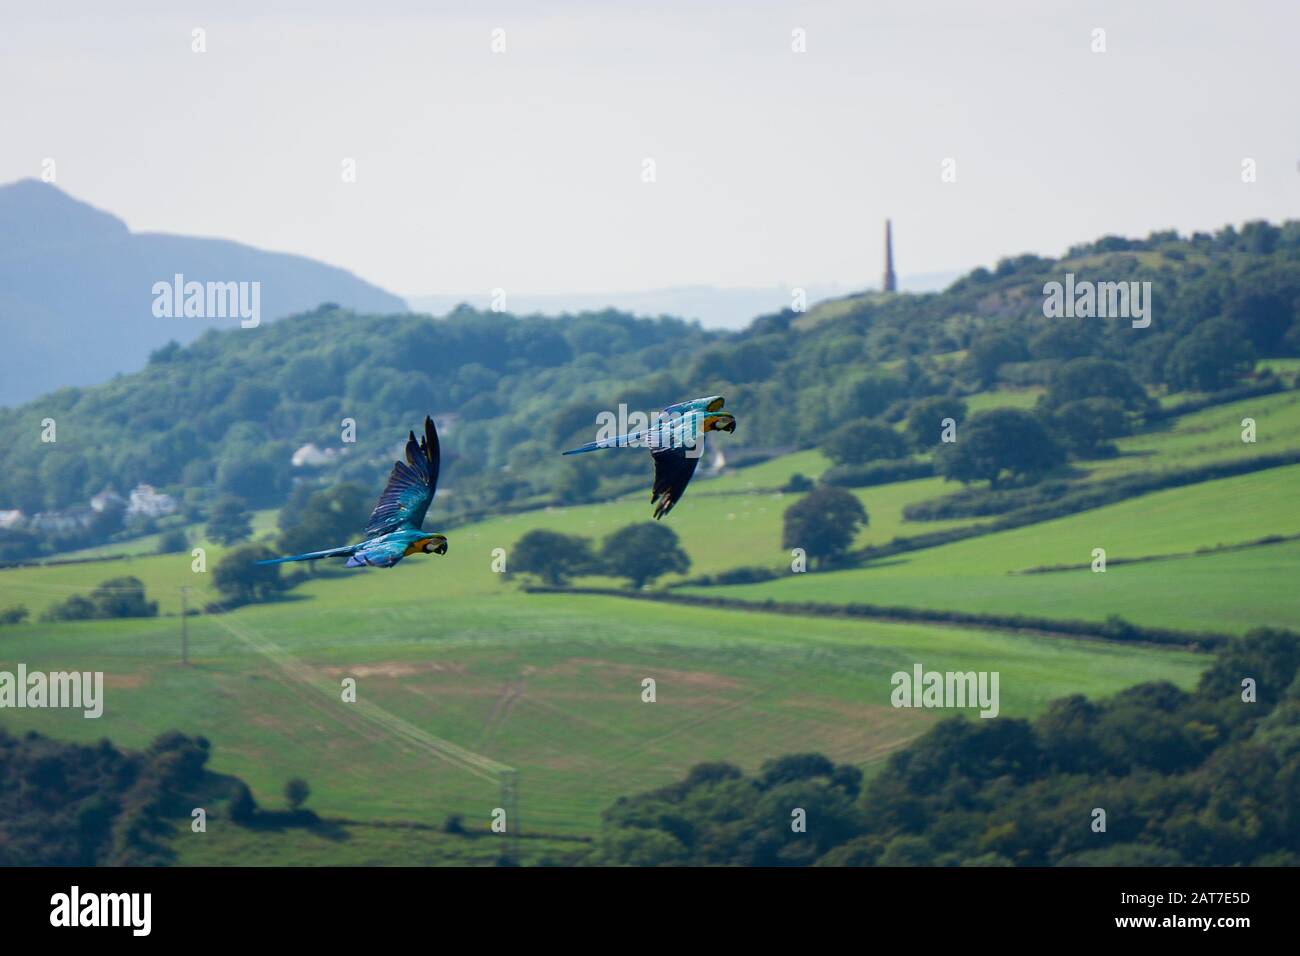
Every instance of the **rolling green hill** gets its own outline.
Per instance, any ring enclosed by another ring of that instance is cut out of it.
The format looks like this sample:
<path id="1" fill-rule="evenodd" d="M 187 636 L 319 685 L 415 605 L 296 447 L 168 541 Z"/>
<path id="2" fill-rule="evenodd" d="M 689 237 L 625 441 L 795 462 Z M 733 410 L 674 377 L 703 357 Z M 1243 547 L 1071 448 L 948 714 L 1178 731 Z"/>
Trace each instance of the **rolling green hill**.
<path id="1" fill-rule="evenodd" d="M 1173 419 L 1167 426 L 1116 440 L 1120 453 L 1116 458 L 1088 462 L 1086 466 L 1092 478 L 1108 478 L 1119 474 L 1170 470 L 1300 449 L 1300 392 L 1290 391 L 1215 406 Z M 1257 431 L 1255 443 L 1242 443 L 1242 421 L 1246 418 L 1254 419 Z"/>
<path id="2" fill-rule="evenodd" d="M 934 476 L 849 489 L 871 515 L 854 548 L 914 539 L 885 557 L 837 570 L 790 574 L 783 513 L 806 494 L 784 491 L 796 474 L 818 480 L 832 467 L 821 447 L 834 427 L 867 419 L 899 429 L 925 398 L 962 398 L 970 414 L 1016 408 L 1057 429 L 1060 371 L 1082 356 L 1119 371 L 1139 397 L 1111 458 L 1076 453 L 1048 476 L 1017 476 L 996 495 L 1042 495 L 1048 506 L 1108 482 L 1300 451 L 1300 393 L 1254 369 L 1294 375 L 1300 337 L 1286 292 L 1300 273 L 1300 224 L 1254 225 L 1208 237 L 1098 240 L 1054 261 L 1026 255 L 968 275 L 940 295 L 851 297 L 807 315 L 765 316 L 734 336 L 612 314 L 539 319 L 460 311 L 449 317 L 363 317 L 331 308 L 275 323 L 254 336 L 213 336 L 159 352 L 145 371 L 94 389 L 60 391 L 1 423 L 0 506 L 66 507 L 105 485 L 152 481 L 181 498 L 180 515 L 94 539 L 0 535 L 3 557 L 120 558 L 0 570 L 0 609 L 23 604 L 33 619 L 0 628 L 0 668 L 103 670 L 109 690 L 102 720 L 56 710 L 6 710 L 4 728 L 137 747 L 172 728 L 213 741 L 212 770 L 241 777 L 272 807 L 289 777 L 307 779 L 322 829 L 212 830 L 207 841 L 173 837 L 180 863 L 492 862 L 500 851 L 489 837 L 439 833 L 449 814 L 480 832 L 515 777 L 525 863 L 565 857 L 599 830 L 602 813 L 622 796 L 672 784 L 702 761 L 728 761 L 751 773 L 771 757 L 814 751 L 872 774 L 950 712 L 891 707 L 891 674 L 912 669 L 998 671 L 1003 716 L 1037 717 L 1062 695 L 1106 696 L 1148 680 L 1190 689 L 1214 657 L 1182 649 L 992 627 L 789 615 L 570 593 L 525 593 L 520 575 L 494 573 L 493 555 L 538 528 L 601 539 L 649 516 L 650 457 L 642 451 L 562 459 L 556 451 L 590 435 L 595 412 L 722 392 L 741 423 L 720 445 L 728 458 L 759 463 L 698 476 L 666 522 L 692 560 L 690 571 L 658 580 L 674 594 L 1027 616 L 1239 633 L 1261 625 L 1300 626 L 1290 588 L 1300 560 L 1300 465 L 1290 464 L 1140 494 L 994 531 L 1001 515 L 909 521 L 907 508 L 950 498 L 961 486 Z M 185 619 L 191 664 L 179 664 L 181 587 L 195 609 L 216 601 L 211 573 L 228 550 L 205 540 L 204 525 L 216 495 L 239 493 L 256 509 L 255 538 L 274 545 L 277 508 L 295 479 L 310 489 L 349 479 L 377 487 L 401 435 L 429 411 L 445 432 L 444 482 L 427 527 L 449 533 L 446 557 L 413 557 L 390 571 L 324 571 L 270 602 Z M 1056 326 L 1041 317 L 1041 283 L 1066 267 L 1104 278 L 1160 279 L 1164 314 L 1146 335 L 1122 323 Z M 49 623 L 38 618 L 51 605 L 123 574 L 140 578 L 162 617 Z M 1197 389 L 1208 352 L 1183 346 L 1209 327 L 1251 343 L 1227 381 Z M 294 471 L 288 455 L 302 441 L 336 449 L 341 418 L 356 418 L 360 440 L 315 471 Z M 207 550 L 207 573 L 194 574 L 189 553 L 151 554 L 169 524 Z M 703 588 L 688 579 L 758 566 L 779 576 L 763 583 Z M 42 447 L 29 428 L 40 412 L 59 418 L 59 443 Z M 907 475 L 927 470 L 931 451 L 911 445 Z M 970 536 L 922 548 L 913 540 L 932 531 Z M 1244 417 L 1256 419 L 1258 442 L 1241 443 Z M 1099 546 L 1110 560 L 1104 575 L 1087 567 Z M 614 589 L 620 582 L 593 575 L 577 583 Z M 342 700 L 344 680 L 356 680 L 356 702 Z M 655 702 L 642 700 L 644 679 L 656 681 Z"/>
<path id="3" fill-rule="evenodd" d="M 453 811 L 482 826 L 500 800 L 496 778 L 438 755 L 443 740 L 519 770 L 520 816 L 531 833 L 590 834 L 601 810 L 621 794 L 667 782 L 701 760 L 724 759 L 751 767 L 780 752 L 816 749 L 846 761 L 869 765 L 923 730 L 937 715 L 889 707 L 890 674 L 919 660 L 938 670 L 999 667 L 1004 714 L 1032 714 L 1063 692 L 1109 693 L 1145 676 L 1190 685 L 1207 662 L 1205 655 L 957 628 L 833 621 L 634 604 L 616 599 L 500 593 L 449 594 L 449 573 L 431 561 L 303 585 L 292 600 L 189 621 L 191 667 L 179 665 L 178 619 L 24 625 L 4 631 L 0 664 L 22 659 L 30 669 L 82 668 L 106 672 L 108 706 L 98 722 L 60 711 L 7 712 L 4 726 L 86 741 L 108 736 L 126 746 L 145 741 L 165 726 L 207 736 L 214 744 L 213 768 L 245 778 L 261 800 L 273 799 L 289 776 L 310 781 L 313 808 L 325 816 L 438 823 Z M 357 710 L 339 700 L 340 680 L 349 675 L 359 681 Z M 657 680 L 657 703 L 641 702 L 641 680 Z M 472 577 L 473 567 L 450 572 Z"/>
<path id="4" fill-rule="evenodd" d="M 4 631 L 3 660 L 22 659 L 33 669 L 75 665 L 108 673 L 112 706 L 100 722 L 29 711 L 6 723 L 67 737 L 141 742 L 165 725 L 208 735 L 216 746 L 215 769 L 245 777 L 263 798 L 295 774 L 311 781 L 317 812 L 352 819 L 438 824 L 450 812 L 481 824 L 499 801 L 498 780 L 437 756 L 443 740 L 520 771 L 520 815 L 533 833 L 590 834 L 600 810 L 619 794 L 660 785 L 702 759 L 725 759 L 751 767 L 779 752 L 810 748 L 868 767 L 925 727 L 931 715 L 888 707 L 888 675 L 918 660 L 935 669 L 999 668 L 1007 714 L 1031 714 L 1062 693 L 1108 694 L 1145 677 L 1190 685 L 1204 665 L 1205 655 L 954 627 L 822 620 L 639 604 L 608 598 L 524 595 L 491 569 L 492 550 L 539 526 L 598 536 L 646 515 L 639 495 L 617 502 L 504 516 L 456 528 L 448 557 L 407 562 L 392 571 L 333 574 L 305 583 L 281 602 L 188 621 L 192 666 L 177 665 L 179 619 L 24 625 Z M 1142 622 L 1140 601 L 1166 624 L 1204 629 L 1203 604 L 1225 628 L 1288 617 L 1250 594 L 1283 594 L 1268 577 L 1246 592 L 1240 581 L 1258 575 L 1267 548 L 1184 560 L 1220 569 L 1176 609 L 1153 583 L 1165 564 L 1115 566 L 1104 578 L 1083 571 L 1012 577 L 1029 565 L 1086 560 L 1098 534 L 1116 559 L 1239 541 L 1275 531 L 1270 506 L 1294 493 L 1300 466 L 1164 492 L 1044 524 L 919 552 L 874 568 L 803 575 L 757 587 L 700 590 L 762 599 L 852 600 L 1087 617 L 1121 611 Z M 786 562 L 779 541 L 782 508 L 797 497 L 763 489 L 826 466 L 816 453 L 798 453 L 697 486 L 673 515 L 697 573 L 722 570 L 770 552 L 773 567 Z M 141 577 L 165 614 L 176 613 L 179 586 L 194 587 L 194 605 L 211 593 L 183 554 L 0 572 L 0 605 L 21 599 L 35 609 L 120 573 Z M 285 834 L 257 853 L 238 838 L 181 851 L 182 861 L 352 860 L 387 854 L 387 832 L 361 830 L 355 841 L 333 845 L 311 834 Z M 899 532 L 901 505 L 943 493 L 939 478 L 857 490 L 874 517 L 864 540 L 884 540 Z M 338 698 L 338 680 L 353 675 L 378 714 L 357 718 Z M 659 701 L 642 704 L 639 681 L 649 675 L 659 682 Z M 1207 516 L 1217 524 L 1179 522 L 1188 513 Z M 219 561 L 223 550 L 209 543 L 209 562 Z"/>
<path id="5" fill-rule="evenodd" d="M 1115 560 L 1172 555 L 1252 542 L 1271 536 L 1300 535 L 1300 513 L 1287 505 L 1300 497 L 1300 466 L 1291 466 L 1154 493 L 1080 514 L 897 556 L 854 569 L 800 574 L 760 584 L 690 589 L 686 592 L 753 600 L 861 603 L 1103 621 L 1113 613 L 1139 624 L 1183 629 L 1243 632 L 1254 625 L 1300 626 L 1300 617 L 1287 584 L 1300 570 L 1300 547 L 1291 542 L 1221 553 L 1132 564 L 1114 564 Z M 1104 575 L 1090 570 L 1093 548 L 1104 548 L 1110 565 Z M 1042 574 L 1017 574 L 1028 569 L 1072 564 L 1075 569 Z"/>
<path id="6" fill-rule="evenodd" d="M 190 345 L 159 348 L 143 371 L 93 388 L 59 390 L 0 418 L 0 442 L 9 456 L 0 475 L 0 507 L 34 511 L 77 506 L 110 484 L 122 492 L 143 481 L 179 496 L 191 517 L 201 517 L 217 493 L 236 493 L 260 508 L 281 504 L 293 480 L 305 475 L 328 483 L 344 478 L 377 484 L 376 472 L 406 429 L 431 410 L 444 421 L 450 507 L 473 511 L 513 502 L 581 503 L 592 479 L 602 488 L 622 487 L 637 469 L 618 457 L 579 463 L 555 460 L 554 449 L 590 436 L 600 411 L 651 410 L 696 394 L 725 394 L 743 422 L 726 447 L 759 452 L 817 445 L 833 426 L 864 417 L 903 414 L 910 403 L 927 396 L 1002 393 L 996 404 L 1027 404 L 1061 363 L 1084 355 L 1116 362 L 1153 390 L 1178 390 L 1204 374 L 1205 353 L 1184 346 L 1192 331 L 1214 327 L 1241 340 L 1246 355 L 1285 365 L 1300 353 L 1300 330 L 1293 301 L 1300 290 L 1300 223 L 1260 223 L 1207 236 L 1154 235 L 1144 240 L 1109 237 L 1072 249 L 1062 261 L 1023 255 L 971 273 L 940 294 L 848 297 L 801 317 L 791 312 L 757 318 L 745 331 L 723 335 L 672 319 L 637 319 L 614 312 L 547 318 L 458 310 L 441 319 L 412 315 L 366 316 L 327 306 L 256 329 L 209 333 Z M 1043 316 L 1041 288 L 1068 268 L 1097 279 L 1158 282 L 1163 314 L 1149 330 L 1109 321 L 1067 324 Z M 290 455 L 305 442 L 336 453 L 313 474 L 294 470 Z M 48 417 L 58 421 L 58 442 L 43 442 L 33 426 Z M 342 442 L 343 419 L 356 422 L 356 443 Z"/>

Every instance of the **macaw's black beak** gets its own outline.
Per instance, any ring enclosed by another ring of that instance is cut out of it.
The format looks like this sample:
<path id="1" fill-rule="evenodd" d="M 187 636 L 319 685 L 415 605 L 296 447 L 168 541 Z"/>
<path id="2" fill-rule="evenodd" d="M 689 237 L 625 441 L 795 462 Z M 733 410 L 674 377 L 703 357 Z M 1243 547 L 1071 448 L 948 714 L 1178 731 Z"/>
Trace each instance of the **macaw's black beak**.
<path id="1" fill-rule="evenodd" d="M 736 428 L 736 421 L 733 419 L 724 426 L 724 430 L 730 433 L 734 433 Z"/>
<path id="2" fill-rule="evenodd" d="M 441 555 L 445 555 L 448 550 L 448 543 L 446 539 L 443 539 L 434 549 L 434 553 Z"/>

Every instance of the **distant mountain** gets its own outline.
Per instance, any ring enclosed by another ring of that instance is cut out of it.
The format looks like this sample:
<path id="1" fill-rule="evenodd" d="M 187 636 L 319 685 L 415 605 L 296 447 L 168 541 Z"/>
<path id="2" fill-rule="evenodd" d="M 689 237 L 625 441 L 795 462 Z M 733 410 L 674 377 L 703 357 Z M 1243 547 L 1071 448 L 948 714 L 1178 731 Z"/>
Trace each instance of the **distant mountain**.
<path id="1" fill-rule="evenodd" d="M 369 313 L 405 312 L 405 302 L 341 269 L 299 256 L 263 251 L 231 241 L 130 231 L 123 221 L 75 199 L 48 183 L 27 179 L 0 188 L 0 405 L 15 405 L 60 387 L 96 385 L 118 374 L 143 368 L 151 351 L 173 339 L 185 344 L 209 329 L 238 328 L 239 317 L 162 317 L 154 315 L 155 283 L 173 284 L 176 274 L 196 283 L 259 282 L 260 322 L 308 310 L 326 301 Z"/>
<path id="2" fill-rule="evenodd" d="M 766 287 L 735 287 L 689 286 L 630 292 L 550 294 L 511 293 L 507 303 L 508 310 L 516 314 L 574 314 L 612 309 L 643 317 L 673 316 L 698 321 L 707 328 L 742 329 L 757 316 L 779 312 L 792 306 L 792 288 L 782 285 Z M 443 315 L 462 302 L 480 308 L 489 303 L 489 292 L 407 296 L 411 310 Z M 963 273 L 948 271 L 900 277 L 899 284 L 902 291 L 917 292 L 941 291 Z M 806 305 L 810 308 L 816 303 L 860 291 L 864 286 L 823 283 L 805 286 Z"/>

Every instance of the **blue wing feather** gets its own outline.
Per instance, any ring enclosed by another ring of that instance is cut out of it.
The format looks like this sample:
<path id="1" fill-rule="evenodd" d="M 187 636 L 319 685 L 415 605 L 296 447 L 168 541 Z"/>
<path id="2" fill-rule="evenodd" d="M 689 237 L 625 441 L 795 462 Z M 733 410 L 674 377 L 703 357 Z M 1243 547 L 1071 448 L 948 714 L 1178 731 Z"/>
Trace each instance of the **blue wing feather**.
<path id="1" fill-rule="evenodd" d="M 260 560 L 254 563 L 261 565 L 267 565 L 306 560 L 316 560 L 324 558 L 348 555 L 353 554 L 359 546 L 354 544 L 342 547 L 288 556 L 277 557 L 272 559 Z"/>
<path id="2" fill-rule="evenodd" d="M 705 411 L 713 413 L 722 409 L 725 403 L 724 396 L 708 396 L 710 397 L 696 399 L 667 406 L 660 413 L 664 415 L 683 414 L 690 411 Z"/>
<path id="3" fill-rule="evenodd" d="M 426 416 L 424 437 L 418 444 L 413 431 L 409 435 L 405 450 L 406 461 L 395 462 L 387 484 L 370 517 L 364 532 L 367 536 L 376 536 L 404 528 L 420 528 L 435 494 L 440 467 L 440 446 L 435 426 L 431 417 Z"/>

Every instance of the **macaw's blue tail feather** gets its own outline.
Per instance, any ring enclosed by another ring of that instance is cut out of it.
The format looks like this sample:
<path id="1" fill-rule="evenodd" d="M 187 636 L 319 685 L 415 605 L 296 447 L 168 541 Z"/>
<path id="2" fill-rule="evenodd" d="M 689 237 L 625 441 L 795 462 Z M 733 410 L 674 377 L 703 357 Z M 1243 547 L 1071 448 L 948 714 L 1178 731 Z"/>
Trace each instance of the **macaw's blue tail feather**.
<path id="1" fill-rule="evenodd" d="M 628 434 L 602 439 L 587 443 L 577 448 L 564 451 L 562 455 L 570 455 L 608 448 L 631 447 L 647 442 L 648 438 L 652 437 L 653 433 L 649 435 L 643 431 L 637 431 Z"/>
<path id="2" fill-rule="evenodd" d="M 350 556 L 357 550 L 357 544 L 343 547 L 264 560 L 256 561 L 257 565 L 269 565 L 296 561 L 313 560 L 338 556 Z"/>

